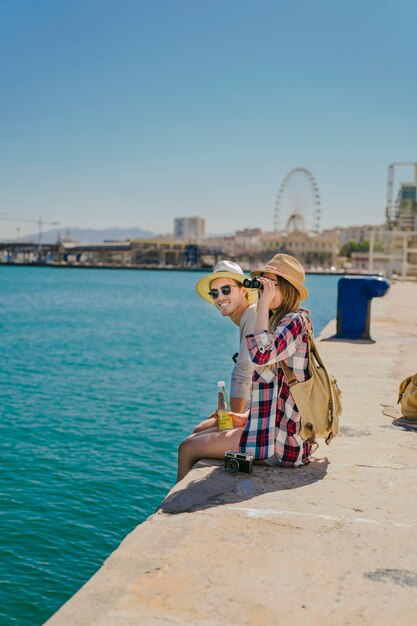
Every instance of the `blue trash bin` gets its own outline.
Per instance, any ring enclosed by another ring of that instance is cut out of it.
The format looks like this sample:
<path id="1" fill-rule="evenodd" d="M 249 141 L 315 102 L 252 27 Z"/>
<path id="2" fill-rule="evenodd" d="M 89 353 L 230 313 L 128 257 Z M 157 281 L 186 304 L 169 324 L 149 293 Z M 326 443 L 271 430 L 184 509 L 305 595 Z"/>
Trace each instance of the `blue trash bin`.
<path id="1" fill-rule="evenodd" d="M 370 340 L 370 307 L 372 298 L 382 296 L 386 293 L 390 286 L 389 282 L 381 277 L 375 276 L 349 276 L 340 279 L 338 285 L 337 326 L 337 331 L 336 338 L 359 340 Z"/>

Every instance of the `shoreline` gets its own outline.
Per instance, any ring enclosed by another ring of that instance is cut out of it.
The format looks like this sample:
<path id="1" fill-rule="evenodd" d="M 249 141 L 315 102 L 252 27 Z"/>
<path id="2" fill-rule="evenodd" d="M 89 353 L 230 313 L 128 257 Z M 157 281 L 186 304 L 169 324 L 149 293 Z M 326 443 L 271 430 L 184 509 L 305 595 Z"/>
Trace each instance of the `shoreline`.
<path id="1" fill-rule="evenodd" d="M 0 262 L 0 267 L 23 267 L 40 268 L 63 269 L 76 269 L 119 270 L 127 270 L 131 271 L 140 270 L 170 271 L 193 272 L 211 272 L 213 268 L 211 267 L 194 268 L 170 266 L 142 265 L 131 266 L 109 265 L 82 265 L 43 263 L 8 263 Z M 329 270 L 323 270 L 305 269 L 305 275 L 351 276 L 381 276 L 381 273 L 375 272 L 366 272 L 338 270 L 333 271 Z"/>

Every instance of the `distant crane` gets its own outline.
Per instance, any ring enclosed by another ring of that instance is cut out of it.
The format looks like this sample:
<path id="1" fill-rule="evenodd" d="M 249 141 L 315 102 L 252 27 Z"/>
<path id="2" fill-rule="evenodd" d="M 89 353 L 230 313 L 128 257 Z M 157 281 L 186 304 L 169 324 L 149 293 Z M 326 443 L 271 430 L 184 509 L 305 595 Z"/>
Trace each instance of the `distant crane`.
<path id="1" fill-rule="evenodd" d="M 0 219 L 3 220 L 15 222 L 19 222 L 34 223 L 38 225 L 38 235 L 39 239 L 38 243 L 40 249 L 42 245 L 42 229 L 43 225 L 49 225 L 58 226 L 60 222 L 53 222 L 43 221 L 42 216 L 40 216 L 38 220 L 27 219 L 23 218 L 17 218 L 7 217 L 7 214 L 0 214 Z"/>

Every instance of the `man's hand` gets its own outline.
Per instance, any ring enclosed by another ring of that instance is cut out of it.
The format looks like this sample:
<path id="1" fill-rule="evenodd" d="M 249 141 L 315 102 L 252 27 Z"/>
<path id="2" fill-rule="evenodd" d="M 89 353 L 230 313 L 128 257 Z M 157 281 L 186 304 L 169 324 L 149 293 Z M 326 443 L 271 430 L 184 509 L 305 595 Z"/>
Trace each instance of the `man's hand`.
<path id="1" fill-rule="evenodd" d="M 229 412 L 228 414 L 232 417 L 233 425 L 233 426 L 238 427 L 240 427 L 245 426 L 249 415 L 249 411 L 242 413 Z"/>
<path id="2" fill-rule="evenodd" d="M 214 426 L 218 427 L 218 419 L 217 410 L 215 410 L 208 416 L 207 420 L 211 420 L 210 421 L 214 420 Z"/>
<path id="3" fill-rule="evenodd" d="M 213 411 L 208 417 L 208 418 L 196 426 L 193 431 L 193 434 L 205 431 L 206 430 L 211 428 L 218 427 L 217 418 L 217 411 Z"/>

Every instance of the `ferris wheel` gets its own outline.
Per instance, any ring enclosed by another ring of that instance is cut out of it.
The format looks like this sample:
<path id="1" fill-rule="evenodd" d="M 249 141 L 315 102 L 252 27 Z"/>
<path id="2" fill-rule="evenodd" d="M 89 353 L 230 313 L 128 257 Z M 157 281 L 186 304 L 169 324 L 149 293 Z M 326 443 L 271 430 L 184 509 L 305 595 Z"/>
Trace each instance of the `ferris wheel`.
<path id="1" fill-rule="evenodd" d="M 319 232 L 320 224 L 321 207 L 319 190 L 316 180 L 310 171 L 304 168 L 295 168 L 288 173 L 284 179 L 278 191 L 275 207 L 274 218 L 274 228 L 275 232 Z"/>

